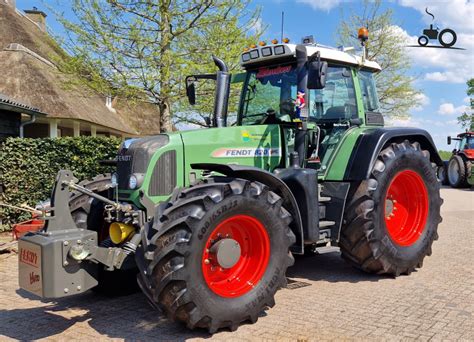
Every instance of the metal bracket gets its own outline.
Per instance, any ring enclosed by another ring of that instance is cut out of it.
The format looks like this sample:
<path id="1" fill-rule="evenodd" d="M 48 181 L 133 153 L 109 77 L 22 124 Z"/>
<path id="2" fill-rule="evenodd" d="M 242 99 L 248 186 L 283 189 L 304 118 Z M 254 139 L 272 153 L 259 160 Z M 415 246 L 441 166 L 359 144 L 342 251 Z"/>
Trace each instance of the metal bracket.
<path id="1" fill-rule="evenodd" d="M 60 170 L 57 175 L 51 198 L 51 216 L 45 218 L 46 220 L 44 231 L 51 233 L 73 229 L 79 229 L 76 225 L 71 215 L 69 204 L 70 193 L 68 187 L 63 183 L 68 182 L 77 182 L 77 179 L 74 177 L 72 172 L 68 170 Z"/>
<path id="2" fill-rule="evenodd" d="M 98 247 L 98 246 L 91 251 L 91 255 L 87 259 L 87 260 L 100 263 L 106 266 L 109 271 L 116 269 L 120 269 L 125 260 L 130 254 L 129 254 L 121 248 L 117 247 L 111 247 L 107 248 L 103 247 Z"/>

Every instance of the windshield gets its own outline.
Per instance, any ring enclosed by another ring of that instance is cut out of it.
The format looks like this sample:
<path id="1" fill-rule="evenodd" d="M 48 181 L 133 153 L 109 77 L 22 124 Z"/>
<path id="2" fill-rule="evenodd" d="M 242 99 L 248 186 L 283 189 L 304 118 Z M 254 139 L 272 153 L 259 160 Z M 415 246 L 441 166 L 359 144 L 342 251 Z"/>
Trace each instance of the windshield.
<path id="1" fill-rule="evenodd" d="M 474 149 L 474 137 L 470 137 L 466 136 L 462 138 L 460 145 L 460 149 Z"/>
<path id="2" fill-rule="evenodd" d="M 248 72 L 248 79 L 244 91 L 241 112 L 241 125 L 248 125 L 290 122 L 297 118 L 297 100 L 298 94 L 301 90 L 297 89 L 297 82 L 296 67 L 292 65 L 284 65 L 271 68 L 265 67 Z M 357 111 L 354 88 L 351 72 L 349 68 L 331 65 L 328 69 L 325 88 L 320 90 L 310 90 L 308 107 L 309 111 L 309 120 L 317 123 L 346 121 L 357 116 Z"/>

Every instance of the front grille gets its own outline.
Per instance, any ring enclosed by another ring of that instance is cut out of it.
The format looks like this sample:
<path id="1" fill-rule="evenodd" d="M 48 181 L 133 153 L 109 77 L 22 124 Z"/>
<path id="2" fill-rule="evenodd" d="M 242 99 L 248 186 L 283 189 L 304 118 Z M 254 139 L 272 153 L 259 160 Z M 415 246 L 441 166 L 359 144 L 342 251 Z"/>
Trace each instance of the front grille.
<path id="1" fill-rule="evenodd" d="M 177 180 L 177 176 L 176 151 L 172 150 L 166 152 L 161 155 L 156 164 L 153 171 L 149 187 L 148 192 L 150 196 L 160 196 L 167 195 L 171 194 L 173 190 L 176 186 Z"/>
<path id="2" fill-rule="evenodd" d="M 119 154 L 117 158 L 117 165 L 118 185 L 119 189 L 128 189 L 128 182 L 129 178 L 132 173 L 133 158 L 132 155 L 127 154 L 127 150 L 123 154 Z"/>
<path id="3" fill-rule="evenodd" d="M 156 136 L 132 140 L 128 146 L 124 143 L 119 151 L 117 158 L 117 165 L 118 183 L 119 189 L 123 190 L 128 189 L 128 184 L 130 176 L 134 173 L 141 174 L 145 174 L 151 159 L 158 149 L 168 144 L 169 138 L 167 135 L 161 134 Z"/>

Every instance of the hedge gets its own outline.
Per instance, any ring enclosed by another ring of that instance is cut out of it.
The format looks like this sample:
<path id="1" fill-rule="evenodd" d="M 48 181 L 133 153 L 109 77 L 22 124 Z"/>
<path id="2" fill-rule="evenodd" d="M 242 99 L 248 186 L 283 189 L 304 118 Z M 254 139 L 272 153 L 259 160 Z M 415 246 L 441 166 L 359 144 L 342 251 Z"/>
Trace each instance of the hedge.
<path id="1" fill-rule="evenodd" d="M 112 171 L 111 167 L 100 166 L 98 160 L 113 159 L 122 140 L 116 138 L 66 137 L 65 138 L 45 139 L 9 138 L 0 143 L 0 202 L 18 206 L 24 203 L 34 207 L 38 202 L 50 198 L 52 188 L 57 172 L 61 169 L 70 169 L 79 180 L 91 178 L 98 174 Z M 0 206 L 0 218 L 1 222 L 0 231 L 11 229 L 11 224 L 29 219 L 31 214 Z"/>

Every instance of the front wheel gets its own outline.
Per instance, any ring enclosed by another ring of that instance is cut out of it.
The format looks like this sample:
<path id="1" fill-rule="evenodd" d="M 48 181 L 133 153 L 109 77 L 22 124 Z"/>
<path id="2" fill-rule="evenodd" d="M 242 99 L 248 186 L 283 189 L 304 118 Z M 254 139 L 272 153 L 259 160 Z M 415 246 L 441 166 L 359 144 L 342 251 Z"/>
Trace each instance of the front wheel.
<path id="1" fill-rule="evenodd" d="M 447 172 L 450 185 L 455 188 L 460 188 L 468 186 L 467 179 L 468 174 L 466 164 L 461 156 L 457 155 L 451 156 L 448 166 L 448 170 Z"/>
<path id="2" fill-rule="evenodd" d="M 361 182 L 352 192 L 347 204 L 341 235 L 340 245 L 342 256 L 355 266 L 367 272 L 392 275 L 409 274 L 416 268 L 421 267 L 424 257 L 431 254 L 432 242 L 438 238 L 437 227 L 441 221 L 440 208 L 442 201 L 440 197 L 440 186 L 429 158 L 429 152 L 421 149 L 418 142 L 405 141 L 401 143 L 394 143 L 381 151 L 374 165 L 369 179 Z"/>
<path id="3" fill-rule="evenodd" d="M 200 327 L 207 329 L 212 333 L 221 328 L 236 329 L 241 322 L 248 321 L 255 322 L 261 310 L 274 305 L 274 293 L 286 283 L 285 270 L 294 262 L 288 248 L 295 242 L 295 237 L 289 227 L 291 216 L 282 206 L 282 199 L 261 183 L 238 179 L 216 178 L 181 191 L 173 196 L 166 209 L 161 208 L 155 218 L 156 222 L 149 233 L 149 244 L 137 250 L 137 263 L 141 269 L 140 286 L 152 303 L 162 309 L 170 319 L 184 322 L 190 328 Z"/>
<path id="4" fill-rule="evenodd" d="M 437 177 L 439 181 L 442 185 L 449 185 L 448 174 L 447 176 L 448 163 L 447 161 L 443 161 L 443 165 L 438 167 L 437 170 Z"/>
<path id="5" fill-rule="evenodd" d="M 429 40 L 427 36 L 426 36 L 423 35 L 418 38 L 418 44 L 421 46 L 426 46 L 428 44 Z"/>

